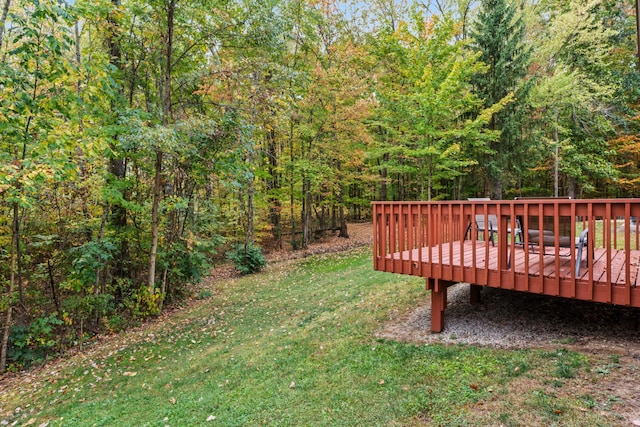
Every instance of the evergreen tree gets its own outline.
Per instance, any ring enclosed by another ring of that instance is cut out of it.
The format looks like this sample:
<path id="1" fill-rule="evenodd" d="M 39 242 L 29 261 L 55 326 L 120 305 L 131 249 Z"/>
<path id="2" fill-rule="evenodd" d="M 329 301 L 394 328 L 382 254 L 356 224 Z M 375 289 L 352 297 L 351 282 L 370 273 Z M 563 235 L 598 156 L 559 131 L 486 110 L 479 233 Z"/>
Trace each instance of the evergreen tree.
<path id="1" fill-rule="evenodd" d="M 484 173 L 491 190 L 491 196 L 496 199 L 501 199 L 505 180 L 505 172 L 517 172 L 523 161 L 523 140 L 521 130 L 525 115 L 525 101 L 529 86 L 525 83 L 531 50 L 524 44 L 525 26 L 516 5 L 508 0 L 482 0 L 481 7 L 471 32 L 473 49 L 482 53 L 479 59 L 487 65 L 487 69 L 476 74 L 474 84 L 478 96 L 484 100 L 484 108 L 494 105 L 506 97 L 513 95 L 515 99 L 499 113 L 494 115 L 488 126 L 493 130 L 501 131 L 500 139 L 491 144 L 491 153 L 484 162 Z"/>

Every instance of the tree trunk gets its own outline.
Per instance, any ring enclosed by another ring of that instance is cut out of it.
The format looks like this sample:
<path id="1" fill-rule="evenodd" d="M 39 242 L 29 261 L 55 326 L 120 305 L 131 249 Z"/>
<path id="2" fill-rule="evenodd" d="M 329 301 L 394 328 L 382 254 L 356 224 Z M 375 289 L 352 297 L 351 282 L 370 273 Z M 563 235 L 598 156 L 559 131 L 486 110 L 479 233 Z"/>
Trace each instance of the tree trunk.
<path id="1" fill-rule="evenodd" d="M 268 151 L 269 163 L 268 167 L 269 177 L 267 180 L 267 188 L 269 195 L 269 208 L 270 220 L 272 227 L 272 235 L 277 247 L 282 250 L 282 241 L 281 218 L 281 204 L 277 193 L 280 188 L 280 184 L 279 173 L 277 169 L 278 165 L 278 157 L 276 141 L 275 130 L 271 129 L 268 135 Z"/>
<path id="2" fill-rule="evenodd" d="M 335 230 L 337 227 L 337 206 L 334 204 L 332 204 L 331 207 L 331 215 L 330 213 L 331 219 L 331 229 Z"/>
<path id="3" fill-rule="evenodd" d="M 18 236 L 19 211 L 18 204 L 14 202 L 13 205 L 13 211 L 12 232 L 10 254 L 10 278 L 7 308 L 2 341 L 0 349 L 0 374 L 5 373 L 9 338 L 12 320 L 12 316 L 13 304 L 12 300 L 16 281 L 16 275 Z"/>
<path id="4" fill-rule="evenodd" d="M 433 189 L 432 182 L 432 161 L 431 157 L 428 158 L 427 167 L 427 201 L 431 201 L 432 199 L 432 187 Z"/>
<path id="5" fill-rule="evenodd" d="M 23 279 L 22 264 L 22 259 L 21 236 L 20 223 L 19 212 L 15 212 L 16 218 L 15 231 L 16 239 L 16 252 L 17 274 L 17 280 L 19 300 L 19 306 L 24 310 L 26 310 L 25 306 L 24 289 Z"/>
<path id="6" fill-rule="evenodd" d="M 160 223 L 159 208 L 160 200 L 162 196 L 163 178 L 162 174 L 163 162 L 163 153 L 162 148 L 158 146 L 156 150 L 155 173 L 152 210 L 152 241 L 150 255 L 148 283 L 149 294 L 153 294 L 155 287 L 156 260 L 159 235 L 159 221 Z M 172 116 L 171 95 L 172 61 L 172 54 L 174 27 L 175 0 L 170 0 L 167 6 L 167 28 L 165 64 L 162 98 L 162 118 L 163 126 L 168 126 Z"/>
<path id="7" fill-rule="evenodd" d="M 310 194 L 310 181 L 305 172 L 303 176 L 303 187 L 302 200 L 303 204 L 302 209 L 302 236 L 303 234 L 302 248 L 307 249 L 310 242 L 310 221 L 311 217 Z"/>
<path id="8" fill-rule="evenodd" d="M 120 13 L 116 9 L 120 7 L 122 1 L 118 0 L 111 0 L 113 10 L 108 20 L 110 27 L 107 32 L 108 36 L 106 41 L 110 57 L 110 65 L 118 70 L 122 70 L 122 55 L 118 39 L 119 27 L 116 16 Z M 125 278 L 127 275 L 127 262 L 129 250 L 128 241 L 125 239 L 120 239 L 120 249 L 113 261 L 113 275 L 117 278 Z M 118 233 L 124 230 L 127 225 L 127 211 L 122 205 L 117 204 L 110 207 L 109 223 Z M 119 157 L 109 158 L 109 172 L 117 182 L 125 179 L 126 175 L 126 162 L 125 158 Z M 119 101 L 112 101 L 111 109 L 114 116 L 113 123 L 118 122 Z M 118 135 L 114 135 L 112 139 L 112 152 L 117 152 Z M 123 199 L 127 201 L 127 194 L 122 194 Z M 120 89 L 120 95 L 122 95 L 122 89 Z"/>
<path id="9" fill-rule="evenodd" d="M 163 154 L 162 150 L 158 148 L 156 151 L 155 174 L 155 178 L 153 195 L 152 216 L 152 242 L 151 246 L 149 268 L 148 285 L 149 293 L 154 294 L 155 282 L 156 258 L 157 253 L 159 230 L 159 204 L 162 193 L 162 168 Z"/>
<path id="10" fill-rule="evenodd" d="M 163 300 L 162 298 L 159 302 L 158 311 L 162 312 L 164 298 L 166 298 L 167 287 L 168 277 L 168 268 L 165 267 L 163 271 L 162 281 L 161 288 L 161 293 L 163 296 Z"/>
<path id="11" fill-rule="evenodd" d="M 53 273 L 53 269 L 51 265 L 51 260 L 47 258 L 47 263 L 50 287 L 52 295 L 52 299 L 57 313 L 59 314 L 62 312 L 60 306 L 57 295 L 55 285 L 54 277 Z"/>
<path id="12" fill-rule="evenodd" d="M 341 185 L 340 190 L 338 197 L 339 207 L 339 214 L 340 228 L 339 237 L 344 238 L 349 238 L 346 221 L 346 217 L 344 211 L 344 187 Z"/>
<path id="13" fill-rule="evenodd" d="M 639 70 L 640 68 L 640 0 L 636 0 L 635 2 L 636 16 L 636 28 L 637 54 L 638 64 Z"/>
<path id="14" fill-rule="evenodd" d="M 247 185 L 247 202 L 246 219 L 245 242 L 245 249 L 250 245 L 254 244 L 255 238 L 255 226 L 254 222 L 255 212 L 254 200 L 255 192 L 255 184 L 253 174 L 250 174 Z M 249 163 L 251 167 L 254 161 L 253 158 L 253 154 L 251 154 L 249 158 Z"/>
<path id="15" fill-rule="evenodd" d="M 74 24 L 75 51 L 75 55 L 76 65 L 80 68 L 81 62 L 80 37 L 79 22 L 77 20 Z M 80 76 L 77 82 L 77 93 L 81 95 L 81 90 L 82 86 Z"/>
<path id="16" fill-rule="evenodd" d="M 325 230 L 327 227 L 327 210 L 326 206 L 323 205 L 322 204 L 319 215 L 316 207 L 316 216 L 318 219 L 318 226 L 320 230 Z M 321 198 L 317 198 L 316 204 L 321 203 Z"/>
<path id="17" fill-rule="evenodd" d="M 107 206 L 103 206 L 103 212 L 99 231 L 98 236 L 98 243 L 102 242 L 104 236 L 104 232 L 107 220 L 109 210 Z M 103 268 L 97 268 L 96 270 L 94 288 L 93 294 L 96 298 L 101 293 L 102 287 L 100 286 L 101 280 L 101 274 L 104 268 L 104 265 Z M 96 306 L 94 314 L 94 318 L 95 326 L 98 327 L 100 320 L 100 312 L 99 307 Z"/>
<path id="18" fill-rule="evenodd" d="M 554 135 L 555 146 L 554 155 L 554 197 L 557 198 L 559 197 L 559 144 L 558 121 L 558 112 L 556 107 L 554 107 L 555 118 Z"/>
<path id="19" fill-rule="evenodd" d="M 503 189 L 502 182 L 502 174 L 500 174 L 500 176 L 492 180 L 491 185 L 491 198 L 494 200 L 502 200 L 502 193 Z"/>
<path id="20" fill-rule="evenodd" d="M 165 61 L 164 88 L 162 105 L 163 109 L 163 125 L 167 126 L 172 116 L 171 93 L 172 67 L 172 58 L 174 27 L 175 0 L 170 0 L 167 9 L 167 45 Z"/>
<path id="21" fill-rule="evenodd" d="M 6 22 L 11 2 L 11 0 L 5 0 L 2 11 L 2 15 L 0 17 L 0 50 L 2 50 L 3 39 L 6 25 Z"/>
<path id="22" fill-rule="evenodd" d="M 387 167 L 383 167 L 380 172 L 381 178 L 380 201 L 387 201 L 388 199 L 387 182 L 388 172 L 386 168 Z M 390 154 L 386 153 L 383 156 L 383 164 L 386 164 L 389 160 L 389 155 Z"/>
<path id="23" fill-rule="evenodd" d="M 575 178 L 573 177 L 569 177 L 568 188 L 568 192 L 567 196 L 571 198 L 572 199 L 576 199 L 577 189 L 577 182 Z"/>
<path id="24" fill-rule="evenodd" d="M 293 120 L 291 120 L 289 132 L 290 166 L 290 172 L 289 177 L 290 181 L 289 186 L 290 215 L 290 219 L 291 239 L 294 250 L 296 246 L 295 239 L 295 196 L 294 189 L 295 169 L 294 167 L 295 155 L 293 138 L 294 130 L 294 124 Z"/>

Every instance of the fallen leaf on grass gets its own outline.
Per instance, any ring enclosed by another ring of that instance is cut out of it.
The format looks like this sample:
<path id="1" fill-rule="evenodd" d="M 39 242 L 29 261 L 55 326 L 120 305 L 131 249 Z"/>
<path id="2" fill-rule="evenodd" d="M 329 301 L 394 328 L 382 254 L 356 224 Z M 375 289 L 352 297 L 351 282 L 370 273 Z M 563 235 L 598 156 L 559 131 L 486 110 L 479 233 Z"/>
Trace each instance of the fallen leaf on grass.
<path id="1" fill-rule="evenodd" d="M 170 399 L 169 397 L 169 402 L 174 405 L 178 402 L 177 401 L 175 397 L 171 397 Z"/>
<path id="2" fill-rule="evenodd" d="M 123 376 L 126 376 L 133 377 L 137 375 L 137 372 L 132 372 L 128 371 L 123 373 Z"/>
<path id="3" fill-rule="evenodd" d="M 216 419 L 216 416 L 212 415 L 209 415 L 206 420 L 208 422 L 212 421 Z"/>

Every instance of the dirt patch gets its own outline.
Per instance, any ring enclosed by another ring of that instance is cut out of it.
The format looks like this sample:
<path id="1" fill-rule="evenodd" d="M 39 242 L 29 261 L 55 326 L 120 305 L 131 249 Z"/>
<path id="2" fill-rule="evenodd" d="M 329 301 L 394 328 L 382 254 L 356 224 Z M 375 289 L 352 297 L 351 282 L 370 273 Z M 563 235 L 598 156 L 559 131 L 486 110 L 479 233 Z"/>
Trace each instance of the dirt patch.
<path id="1" fill-rule="evenodd" d="M 373 239 L 373 227 L 372 223 L 350 223 L 347 227 L 348 238 L 338 237 L 338 232 L 329 232 L 323 237 L 312 242 L 307 249 L 294 251 L 288 250 L 270 252 L 266 254 L 268 262 L 276 262 L 285 260 L 302 258 L 317 254 L 331 253 L 343 251 L 363 246 L 372 245 Z"/>

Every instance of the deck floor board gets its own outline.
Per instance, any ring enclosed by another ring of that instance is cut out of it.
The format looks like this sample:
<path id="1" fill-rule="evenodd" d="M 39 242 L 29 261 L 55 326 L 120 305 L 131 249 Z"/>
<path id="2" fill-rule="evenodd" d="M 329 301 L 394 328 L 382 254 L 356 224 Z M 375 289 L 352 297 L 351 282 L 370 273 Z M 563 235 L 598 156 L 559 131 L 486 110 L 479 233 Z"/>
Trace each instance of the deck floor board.
<path id="1" fill-rule="evenodd" d="M 492 272 L 498 272 L 498 246 L 491 246 L 482 241 L 465 240 L 441 245 L 408 251 L 399 252 L 386 256 L 396 261 L 408 261 L 417 262 L 422 254 L 423 271 L 428 271 L 428 265 L 435 266 L 440 266 L 462 267 L 466 269 L 485 270 Z M 542 254 L 542 273 L 545 278 L 552 279 L 570 280 L 574 277 L 571 263 L 570 250 L 563 247 L 557 255 L 551 248 L 547 248 L 546 252 Z M 541 268 L 540 264 L 541 256 L 537 247 L 533 250 L 519 245 L 513 250 L 509 250 L 510 263 L 516 275 L 540 276 Z M 611 257 L 611 284 L 615 286 L 626 286 L 626 261 L 625 250 L 614 250 Z M 608 283 L 606 249 L 594 249 L 593 254 L 593 283 Z M 632 288 L 638 286 L 639 278 L 640 250 L 630 250 L 630 283 Z M 579 275 L 575 280 L 589 281 L 590 269 L 586 261 L 587 254 L 583 253 Z M 560 262 L 555 262 L 558 257 Z"/>

